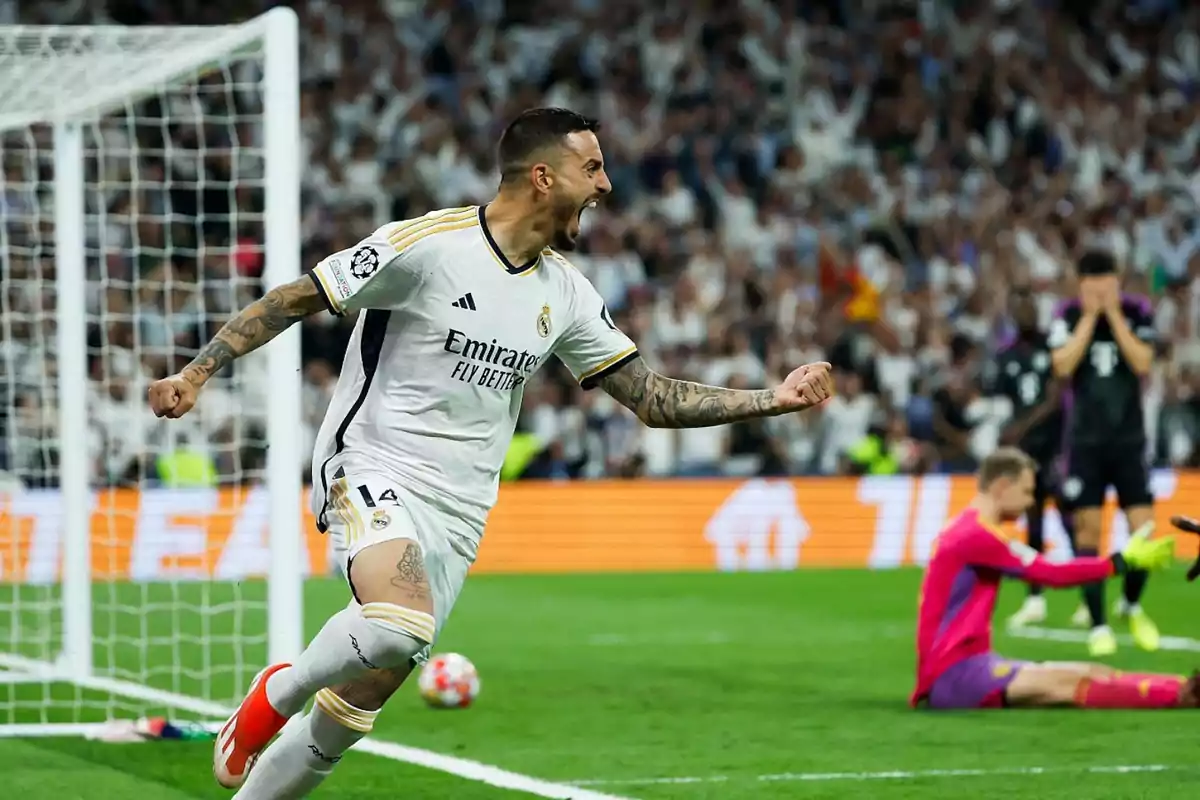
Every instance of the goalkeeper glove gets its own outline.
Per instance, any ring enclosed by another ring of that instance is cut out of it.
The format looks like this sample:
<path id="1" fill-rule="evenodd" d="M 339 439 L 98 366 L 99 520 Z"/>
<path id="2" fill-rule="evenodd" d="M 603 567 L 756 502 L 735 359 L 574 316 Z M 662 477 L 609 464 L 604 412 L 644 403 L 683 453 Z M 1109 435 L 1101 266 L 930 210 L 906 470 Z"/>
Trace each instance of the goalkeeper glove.
<path id="1" fill-rule="evenodd" d="M 1174 557 L 1174 537 L 1149 538 L 1155 529 L 1155 522 L 1148 522 L 1139 528 L 1131 537 L 1124 549 L 1113 558 L 1119 573 L 1127 569 L 1146 570 L 1158 570 L 1170 565 Z"/>

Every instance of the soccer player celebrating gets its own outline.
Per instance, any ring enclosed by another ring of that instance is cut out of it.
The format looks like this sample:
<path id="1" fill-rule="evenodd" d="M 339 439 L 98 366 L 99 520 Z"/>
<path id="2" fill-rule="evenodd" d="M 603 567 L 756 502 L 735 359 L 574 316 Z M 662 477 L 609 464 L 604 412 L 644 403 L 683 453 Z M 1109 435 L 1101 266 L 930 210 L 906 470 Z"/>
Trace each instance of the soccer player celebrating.
<path id="1" fill-rule="evenodd" d="M 1029 546 L 1040 553 L 1044 552 L 1044 515 L 1047 501 L 1058 493 L 1061 477 L 1057 462 L 1062 446 L 1062 395 L 1060 382 L 1054 377 L 1050 347 L 1038 324 L 1038 311 L 1033 293 L 1028 286 L 1015 286 L 1010 295 L 1012 302 L 1011 313 L 1017 328 L 1015 340 L 998 355 L 994 368 L 994 391 L 1008 399 L 1014 410 L 1012 419 L 1002 432 L 1001 444 L 1018 446 L 1038 463 L 1033 503 L 1025 515 Z M 1015 627 L 1043 622 L 1047 616 L 1046 602 L 1040 585 L 1030 582 L 1026 602 L 1008 621 Z M 1057 504 L 1064 526 L 1069 526 L 1069 517 L 1061 500 Z"/>
<path id="2" fill-rule="evenodd" d="M 1108 558 L 1087 555 L 1062 564 L 1048 562 L 1025 543 L 1007 539 L 998 526 L 1018 519 L 1034 501 L 1036 461 L 1017 449 L 1002 447 L 983 460 L 978 477 L 978 494 L 968 509 L 950 522 L 937 539 L 921 588 L 917 637 L 917 684 L 910 701 L 913 706 L 926 705 L 934 709 L 997 708 L 1007 706 L 1075 706 L 1089 708 L 1166 708 L 1198 706 L 1197 678 L 1170 675 L 1120 673 L 1102 664 L 1022 662 L 1006 659 L 992 652 L 991 623 L 1000 582 L 1005 575 L 1052 587 L 1067 587 L 1101 580 L 1136 569 L 1159 569 L 1172 563 L 1175 543 L 1171 537 L 1149 539 L 1152 523 L 1134 534 L 1123 551 Z"/>
<path id="3" fill-rule="evenodd" d="M 151 385 L 150 402 L 157 415 L 177 418 L 191 410 L 204 383 L 224 365 L 266 343 L 301 318 L 326 309 L 335 314 L 359 313 L 335 393 L 314 447 L 312 505 L 321 531 L 329 533 L 352 595 L 351 603 L 327 622 L 294 664 L 273 664 L 256 677 L 243 703 L 220 732 L 214 750 L 214 776 L 247 800 L 278 800 L 305 796 L 329 774 L 343 753 L 371 730 L 380 708 L 427 654 L 450 613 L 478 547 L 529 377 L 553 355 L 561 359 L 585 388 L 601 387 L 651 427 L 706 427 L 804 410 L 832 396 L 828 363 L 801 366 L 774 389 L 732 390 L 672 379 L 651 371 L 630 339 L 617 328 L 595 288 L 559 253 L 576 248 L 582 213 L 611 191 L 594 121 L 564 109 L 544 108 L 525 111 L 507 127 L 498 143 L 502 182 L 494 199 L 485 206 L 450 209 L 384 226 L 350 249 L 332 254 L 300 280 L 271 290 L 232 319 L 181 373 Z M 288 728 L 255 766 L 269 742 L 315 696 L 315 708 Z"/>
<path id="4" fill-rule="evenodd" d="M 1102 528 L 1102 509 L 1108 488 L 1113 487 L 1132 531 L 1153 521 L 1153 500 L 1149 484 L 1141 380 L 1151 369 L 1155 331 L 1148 300 L 1121 295 L 1115 258 L 1104 252 L 1088 252 L 1078 261 L 1079 298 L 1068 303 L 1054 322 L 1049 335 L 1055 374 L 1070 381 L 1074 400 L 1067 424 L 1066 477 L 1062 491 L 1073 510 L 1077 554 L 1098 555 Z M 1131 633 L 1138 646 L 1151 652 L 1159 647 L 1159 631 L 1139 603 L 1147 581 L 1146 573 L 1134 569 L 1124 576 L 1124 591 L 1117 613 L 1128 618 Z M 1088 646 L 1093 658 L 1115 653 L 1117 641 L 1106 621 L 1103 582 L 1093 582 L 1083 588 L 1084 608 L 1075 616 L 1077 624 L 1091 625 Z"/>

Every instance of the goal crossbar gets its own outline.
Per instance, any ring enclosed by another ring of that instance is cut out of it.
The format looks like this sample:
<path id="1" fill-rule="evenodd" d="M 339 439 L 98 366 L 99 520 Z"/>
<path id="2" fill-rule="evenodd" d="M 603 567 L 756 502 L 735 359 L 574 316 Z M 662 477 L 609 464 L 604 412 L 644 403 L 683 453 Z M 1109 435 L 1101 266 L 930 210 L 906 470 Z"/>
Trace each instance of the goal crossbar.
<path id="1" fill-rule="evenodd" d="M 78 44 L 82 35 L 89 37 L 77 57 L 88 61 L 90 69 L 104 69 L 104 81 L 80 94 L 53 92 L 51 105 L 45 102 L 45 87 L 31 87 L 9 74 L 14 67 L 25 67 L 42 58 L 38 52 L 28 52 L 18 46 L 0 47 L 0 85 L 10 87 L 0 90 L 0 131 L 17 129 L 42 122 L 66 122 L 94 116 L 144 94 L 187 73 L 195 73 L 198 64 L 218 68 L 222 56 L 260 49 L 272 30 L 296 25 L 294 12 L 284 7 L 277 7 L 256 18 L 237 25 L 215 26 L 156 26 L 132 28 L 116 25 L 81 27 L 71 26 L 4 26 L 6 41 L 67 39 Z M 152 58 L 132 58 L 129 47 L 164 39 L 185 41 L 168 52 L 156 48 Z M 36 91 L 40 102 L 35 106 L 21 108 L 11 95 L 22 84 L 29 91 Z M 66 77 L 61 70 L 46 74 Z"/>

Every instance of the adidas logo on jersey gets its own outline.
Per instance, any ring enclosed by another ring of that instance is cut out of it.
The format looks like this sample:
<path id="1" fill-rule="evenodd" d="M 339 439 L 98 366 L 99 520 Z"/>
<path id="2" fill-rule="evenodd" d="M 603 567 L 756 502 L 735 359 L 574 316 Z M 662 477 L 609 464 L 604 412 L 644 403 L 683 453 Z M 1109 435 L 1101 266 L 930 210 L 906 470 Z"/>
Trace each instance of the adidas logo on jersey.
<path id="1" fill-rule="evenodd" d="M 477 310 L 472 294 L 468 292 L 460 298 L 452 303 L 452 306 L 461 309 L 474 311 Z"/>

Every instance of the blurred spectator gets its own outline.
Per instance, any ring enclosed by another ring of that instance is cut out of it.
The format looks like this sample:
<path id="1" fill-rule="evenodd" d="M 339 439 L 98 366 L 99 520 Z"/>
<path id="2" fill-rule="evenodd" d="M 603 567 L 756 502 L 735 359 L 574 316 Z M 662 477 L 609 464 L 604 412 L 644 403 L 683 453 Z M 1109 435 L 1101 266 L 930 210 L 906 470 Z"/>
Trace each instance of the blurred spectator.
<path id="1" fill-rule="evenodd" d="M 994 444 L 1004 421 L 1002 408 L 981 392 L 982 367 L 1009 333 L 1008 287 L 1016 281 L 1033 286 L 1043 326 L 1073 287 L 1071 264 L 1085 246 L 1108 246 L 1123 263 L 1128 290 L 1151 294 L 1163 345 L 1147 394 L 1152 456 L 1157 464 L 1194 465 L 1200 460 L 1200 150 L 1200 7 L 1173 3 L 965 3 L 631 2 L 301 0 L 304 262 L 349 245 L 385 221 L 487 199 L 497 182 L 491 148 L 503 122 L 525 106 L 563 103 L 600 117 L 614 197 L 584 217 L 582 248 L 571 256 L 654 366 L 679 377 L 734 386 L 768 386 L 799 364 L 824 358 L 836 364 L 841 392 L 821 411 L 717 429 L 647 430 L 607 397 L 579 391 L 558 365 L 548 366 L 527 389 L 520 429 L 541 447 L 526 475 L 546 477 L 872 473 L 967 470 Z M 226 318 L 262 290 L 261 104 L 253 67 L 232 65 L 136 107 L 137 127 L 118 114 L 99 128 L 88 210 L 94 480 L 101 484 L 153 478 L 157 458 L 174 446 L 137 408 L 145 381 L 183 365 Z M 37 128 L 4 138 L 0 215 L 5 227 L 0 465 L 33 486 L 53 481 L 55 458 L 53 269 L 48 130 Z M 246 361 L 209 393 L 190 436 L 206 437 L 222 480 L 257 480 L 267 392 L 262 362 Z M 250 3 L 22 3 L 22 22 L 210 23 L 243 20 L 270 4 Z M 354 321 L 320 317 L 303 323 L 305 443 L 312 443 Z"/>
<path id="2" fill-rule="evenodd" d="M 876 412 L 876 398 L 863 391 L 861 376 L 854 372 L 835 373 L 838 393 L 826 402 L 820 412 L 823 416 L 824 432 L 822 446 L 822 457 L 819 468 L 822 473 L 830 474 L 849 471 L 848 462 L 850 451 L 866 437 Z"/>

